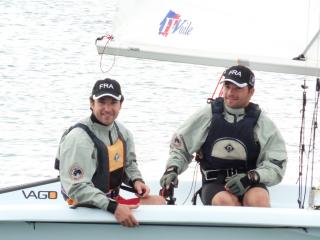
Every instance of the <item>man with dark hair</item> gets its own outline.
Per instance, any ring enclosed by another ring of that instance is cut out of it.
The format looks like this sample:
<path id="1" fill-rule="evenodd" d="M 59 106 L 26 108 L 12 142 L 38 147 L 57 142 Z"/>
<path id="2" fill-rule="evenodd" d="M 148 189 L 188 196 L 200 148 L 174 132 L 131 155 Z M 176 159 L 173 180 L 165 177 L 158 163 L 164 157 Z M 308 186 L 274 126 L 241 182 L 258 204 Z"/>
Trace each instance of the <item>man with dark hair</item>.
<path id="1" fill-rule="evenodd" d="M 196 161 L 199 161 L 202 177 L 202 188 L 200 192 L 201 199 L 204 205 L 251 206 L 270 207 L 270 202 L 267 187 L 277 184 L 282 180 L 286 168 L 287 156 L 285 143 L 279 131 L 275 125 L 258 106 L 259 105 L 249 102 L 254 93 L 255 77 L 253 72 L 245 66 L 237 65 L 226 69 L 222 77 L 223 89 L 223 98 L 216 99 L 193 115 L 177 130 L 172 139 L 170 147 L 170 154 L 165 172 L 160 181 L 161 186 L 168 188 L 173 184 L 177 187 L 178 175 L 185 171 L 193 158 L 193 154 L 197 153 Z"/>
<path id="2" fill-rule="evenodd" d="M 73 206 L 87 206 L 100 208 L 114 214 L 117 221 L 125 226 L 132 227 L 138 225 L 138 222 L 133 215 L 131 209 L 137 208 L 139 203 L 144 204 L 165 204 L 165 200 L 159 196 L 153 196 L 149 195 L 150 189 L 144 182 L 137 166 L 133 137 L 129 130 L 116 120 L 121 108 L 124 98 L 122 94 L 120 84 L 116 81 L 108 78 L 103 80 L 98 80 L 94 85 L 90 99 L 91 116 L 81 121 L 67 130 L 62 137 L 59 147 L 55 164 L 55 168 L 60 170 L 60 176 L 63 194 L 68 203 Z M 136 193 L 137 198 L 127 200 L 118 195 L 121 183 L 131 186 Z"/>

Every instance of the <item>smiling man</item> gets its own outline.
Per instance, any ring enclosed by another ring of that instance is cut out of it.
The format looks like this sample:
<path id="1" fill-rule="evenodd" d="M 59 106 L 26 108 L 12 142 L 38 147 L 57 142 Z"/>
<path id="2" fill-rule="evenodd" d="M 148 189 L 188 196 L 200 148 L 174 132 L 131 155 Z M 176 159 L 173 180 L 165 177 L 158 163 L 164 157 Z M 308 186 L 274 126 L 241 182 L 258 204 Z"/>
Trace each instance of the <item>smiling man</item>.
<path id="1" fill-rule="evenodd" d="M 116 120 L 124 100 L 120 85 L 117 81 L 108 78 L 106 79 L 97 81 L 94 86 L 90 98 L 90 108 L 92 112 L 91 116 L 84 119 L 77 124 L 71 127 L 63 134 L 59 147 L 55 164 L 55 168 L 60 171 L 60 177 L 62 188 L 62 192 L 67 202 L 73 207 L 82 206 L 97 207 L 114 214 L 117 221 L 125 226 L 131 227 L 139 225 L 137 220 L 133 215 L 131 209 L 137 208 L 139 204 L 165 204 L 165 200 L 162 197 L 149 195 L 150 189 L 144 182 L 137 165 L 133 137 L 129 130 Z M 138 197 L 131 199 L 124 199 L 119 194 L 120 186 L 123 182 L 132 187 Z"/>
<path id="2" fill-rule="evenodd" d="M 217 98 L 194 114 L 178 128 L 172 139 L 170 146 L 170 154 L 165 172 L 160 181 L 160 185 L 167 188 L 171 185 L 177 186 L 178 180 L 178 175 L 185 171 L 193 158 L 193 154 L 196 153 L 196 160 L 199 162 L 202 176 L 202 187 L 200 194 L 203 204 L 208 205 L 247 206 L 270 207 L 269 195 L 267 187 L 277 184 L 282 180 L 286 168 L 287 156 L 284 140 L 276 126 L 256 104 L 249 102 L 254 93 L 255 77 L 253 72 L 245 66 L 237 65 L 226 69 L 223 74 L 223 98 Z"/>

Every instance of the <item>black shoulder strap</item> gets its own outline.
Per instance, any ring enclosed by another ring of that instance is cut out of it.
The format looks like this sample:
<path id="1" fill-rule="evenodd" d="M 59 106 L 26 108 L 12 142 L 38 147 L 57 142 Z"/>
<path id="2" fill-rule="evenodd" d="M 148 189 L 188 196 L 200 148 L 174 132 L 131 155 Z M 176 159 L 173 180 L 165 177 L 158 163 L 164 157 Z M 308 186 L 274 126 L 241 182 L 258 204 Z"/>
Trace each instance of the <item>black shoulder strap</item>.
<path id="1" fill-rule="evenodd" d="M 250 102 L 248 106 L 247 106 L 245 110 L 246 112 L 247 117 L 249 117 L 254 119 L 254 125 L 256 124 L 259 117 L 261 113 L 261 110 L 258 104 L 255 104 Z"/>
<path id="2" fill-rule="evenodd" d="M 98 158 L 99 156 L 99 152 L 102 146 L 104 147 L 104 143 L 98 138 L 95 135 L 89 128 L 87 125 L 81 123 L 77 123 L 66 130 L 63 134 L 61 138 L 68 134 L 71 130 L 77 127 L 82 128 L 89 136 L 90 137 L 97 148 L 98 152 Z M 60 162 L 60 160 L 56 158 L 54 168 L 57 170 L 59 170 Z"/>
<path id="3" fill-rule="evenodd" d="M 80 123 L 75 124 L 72 128 L 72 129 L 78 127 L 82 128 L 89 136 L 97 147 L 99 147 L 96 145 L 100 143 L 101 142 L 102 142 L 99 138 L 98 139 L 92 131 L 91 131 L 87 125 Z"/>
<path id="4" fill-rule="evenodd" d="M 220 98 L 217 98 L 212 102 L 211 103 L 212 114 L 214 115 L 215 114 L 219 114 L 223 112 L 224 106 L 224 99 L 222 97 L 218 97 Z"/>

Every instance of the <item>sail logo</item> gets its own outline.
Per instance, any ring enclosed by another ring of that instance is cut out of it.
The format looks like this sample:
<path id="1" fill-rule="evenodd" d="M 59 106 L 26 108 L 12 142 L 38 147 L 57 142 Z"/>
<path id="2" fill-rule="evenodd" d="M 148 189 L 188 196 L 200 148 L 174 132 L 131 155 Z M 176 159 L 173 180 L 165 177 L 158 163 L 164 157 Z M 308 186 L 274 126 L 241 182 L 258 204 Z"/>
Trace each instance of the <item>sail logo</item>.
<path id="1" fill-rule="evenodd" d="M 58 195 L 59 194 L 55 191 L 35 191 L 31 190 L 30 192 L 25 192 L 27 191 L 22 190 L 23 196 L 24 194 L 25 199 L 30 199 L 28 198 L 35 199 L 57 199 Z"/>
<path id="2" fill-rule="evenodd" d="M 185 20 L 181 19 L 181 15 L 174 12 L 175 11 L 170 10 L 169 11 L 165 17 L 160 23 L 159 31 L 159 35 L 166 37 L 170 34 L 175 34 L 190 35 L 193 29 L 192 22 L 188 20 Z"/>

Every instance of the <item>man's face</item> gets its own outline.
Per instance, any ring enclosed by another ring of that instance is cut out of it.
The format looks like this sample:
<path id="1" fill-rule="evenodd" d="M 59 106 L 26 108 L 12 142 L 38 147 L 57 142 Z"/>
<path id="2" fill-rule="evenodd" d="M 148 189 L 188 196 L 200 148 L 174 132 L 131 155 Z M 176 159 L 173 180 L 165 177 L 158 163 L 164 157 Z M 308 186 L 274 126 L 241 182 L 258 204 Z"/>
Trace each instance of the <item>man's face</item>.
<path id="1" fill-rule="evenodd" d="M 249 103 L 252 96 L 254 92 L 254 88 L 250 88 L 246 87 L 241 88 L 234 84 L 229 82 L 224 82 L 223 88 L 223 92 L 224 100 L 227 106 L 233 108 L 242 108 L 246 107 Z"/>
<path id="2" fill-rule="evenodd" d="M 97 119 L 97 120 L 106 125 L 109 125 L 113 123 L 113 122 L 117 117 L 120 111 L 121 107 L 121 102 L 111 97 L 106 96 L 108 97 L 103 97 L 98 99 L 91 102 L 91 108 L 93 113 Z"/>

